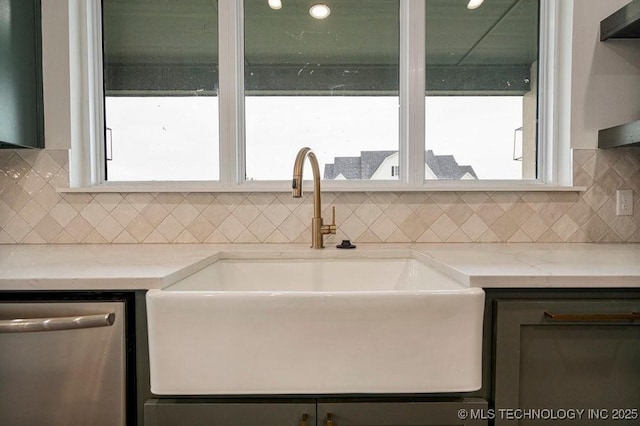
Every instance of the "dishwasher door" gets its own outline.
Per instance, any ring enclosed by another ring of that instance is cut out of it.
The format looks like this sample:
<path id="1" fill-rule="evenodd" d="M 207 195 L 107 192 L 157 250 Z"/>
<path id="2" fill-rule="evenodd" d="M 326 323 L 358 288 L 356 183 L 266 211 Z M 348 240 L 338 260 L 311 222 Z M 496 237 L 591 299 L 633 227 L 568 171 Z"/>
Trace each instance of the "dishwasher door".
<path id="1" fill-rule="evenodd" d="M 0 305 L 0 425 L 22 426 L 43 425 L 99 425 L 112 426 L 125 424 L 125 400 L 126 396 L 124 302 L 69 302 L 53 303 L 41 302 L 19 303 L 3 301 Z"/>

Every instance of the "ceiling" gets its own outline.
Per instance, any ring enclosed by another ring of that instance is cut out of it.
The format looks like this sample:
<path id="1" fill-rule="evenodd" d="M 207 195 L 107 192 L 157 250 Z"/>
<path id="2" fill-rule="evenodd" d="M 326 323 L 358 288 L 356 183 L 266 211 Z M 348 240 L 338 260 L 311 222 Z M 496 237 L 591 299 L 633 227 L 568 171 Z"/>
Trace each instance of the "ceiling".
<path id="1" fill-rule="evenodd" d="M 348 91 L 397 92 L 399 45 L 399 0 L 327 0 L 332 15 L 324 21 L 309 17 L 308 9 L 316 0 L 282 0 L 282 10 L 272 10 L 265 0 L 244 0 L 246 89 L 266 94 L 286 90 L 297 93 L 303 90 L 322 92 L 337 87 Z M 217 77 L 217 0 L 103 0 L 105 29 L 104 40 L 106 61 L 107 91 L 191 90 L 197 86 L 207 85 L 206 90 L 215 90 L 210 80 Z M 488 0 L 477 10 L 466 9 L 467 0 L 426 0 L 426 32 L 427 90 L 474 92 L 527 91 L 531 65 L 537 57 L 538 0 Z M 336 86 L 341 77 L 346 80 Z"/>

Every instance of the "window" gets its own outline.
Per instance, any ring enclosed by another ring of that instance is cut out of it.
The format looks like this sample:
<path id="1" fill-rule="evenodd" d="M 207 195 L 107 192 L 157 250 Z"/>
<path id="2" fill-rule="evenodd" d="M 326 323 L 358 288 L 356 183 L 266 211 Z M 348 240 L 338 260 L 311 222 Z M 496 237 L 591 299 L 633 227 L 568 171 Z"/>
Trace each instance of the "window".
<path id="1" fill-rule="evenodd" d="M 219 180 L 218 101 L 218 27 L 217 4 L 212 0 L 178 2 L 163 0 L 134 1 L 120 0 L 103 0 L 104 92 L 105 126 L 109 129 L 106 141 L 106 178 L 111 181 L 152 181 Z"/>
<path id="2" fill-rule="evenodd" d="M 462 1 L 440 0 L 426 0 L 426 80 L 425 137 L 427 151 L 425 179 L 477 179 L 505 180 L 537 179 L 537 93 L 539 0 L 501 1 L 486 1 L 478 9 L 466 9 Z M 515 133 L 519 130 L 524 150 L 520 160 L 514 160 Z"/>
<path id="3" fill-rule="evenodd" d="M 329 16 L 324 19 L 315 19 L 311 16 L 308 1 L 296 0 L 284 1 L 279 9 L 272 9 L 265 0 L 244 0 L 244 65 L 246 148 L 246 179 L 251 180 L 290 180 L 292 160 L 301 146 L 313 147 L 325 179 L 373 179 L 384 157 L 380 153 L 397 152 L 399 148 L 399 0 L 339 0 L 330 2 Z M 377 154 L 362 157 L 361 153 L 371 151 Z M 367 163 L 365 159 L 377 160 L 375 165 Z"/>
<path id="4" fill-rule="evenodd" d="M 443 187 L 452 180 L 470 188 L 484 181 L 539 184 L 559 184 L 553 164 L 558 150 L 552 146 L 558 108 L 549 73 L 554 72 L 561 2 L 554 0 L 505 0 L 486 2 L 476 10 L 467 9 L 467 0 L 331 0 L 325 19 L 312 18 L 307 0 L 191 0 L 180 2 L 167 0 L 103 0 L 104 78 L 104 126 L 110 130 L 104 141 L 106 180 L 111 182 L 180 181 L 209 182 L 205 188 L 225 190 L 287 190 L 296 151 L 309 145 L 320 159 L 325 190 L 409 190 Z"/>

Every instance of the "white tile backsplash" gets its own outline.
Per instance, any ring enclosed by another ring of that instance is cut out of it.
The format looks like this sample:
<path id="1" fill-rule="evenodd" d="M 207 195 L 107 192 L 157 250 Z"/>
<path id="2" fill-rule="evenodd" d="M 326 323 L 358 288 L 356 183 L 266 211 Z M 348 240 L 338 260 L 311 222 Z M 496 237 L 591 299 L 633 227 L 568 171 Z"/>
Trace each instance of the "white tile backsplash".
<path id="1" fill-rule="evenodd" d="M 309 241 L 313 198 L 307 194 L 301 199 L 293 199 L 289 194 L 275 193 L 238 194 L 234 193 L 143 193 L 59 194 L 54 189 L 68 185 L 67 151 L 3 150 L 0 154 L 0 243 L 229 243 L 280 243 Z M 588 187 L 583 193 L 529 192 L 477 192 L 323 193 L 323 216 L 329 221 L 331 205 L 336 205 L 338 234 L 328 240 L 330 244 L 347 238 L 357 242 L 640 242 L 640 149 L 627 148 L 611 150 L 574 150 L 574 184 Z M 616 189 L 633 189 L 636 196 L 633 217 L 615 216 L 615 193 Z"/>

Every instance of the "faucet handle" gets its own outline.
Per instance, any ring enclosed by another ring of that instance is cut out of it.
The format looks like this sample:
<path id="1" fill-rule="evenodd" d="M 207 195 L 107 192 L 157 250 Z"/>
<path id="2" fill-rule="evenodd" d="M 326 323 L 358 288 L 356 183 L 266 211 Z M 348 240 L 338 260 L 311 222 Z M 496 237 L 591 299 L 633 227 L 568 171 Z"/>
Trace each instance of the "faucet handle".
<path id="1" fill-rule="evenodd" d="M 335 223 L 335 206 L 333 206 L 332 209 L 332 219 L 331 224 L 327 224 L 321 225 L 320 230 L 320 234 L 323 235 L 332 234 L 336 234 L 337 227 Z"/>
<path id="2" fill-rule="evenodd" d="M 331 223 L 328 228 L 330 228 L 328 230 L 330 234 L 336 234 L 337 227 L 336 224 L 335 217 L 335 213 L 336 209 L 335 206 L 332 206 L 332 216 Z"/>

